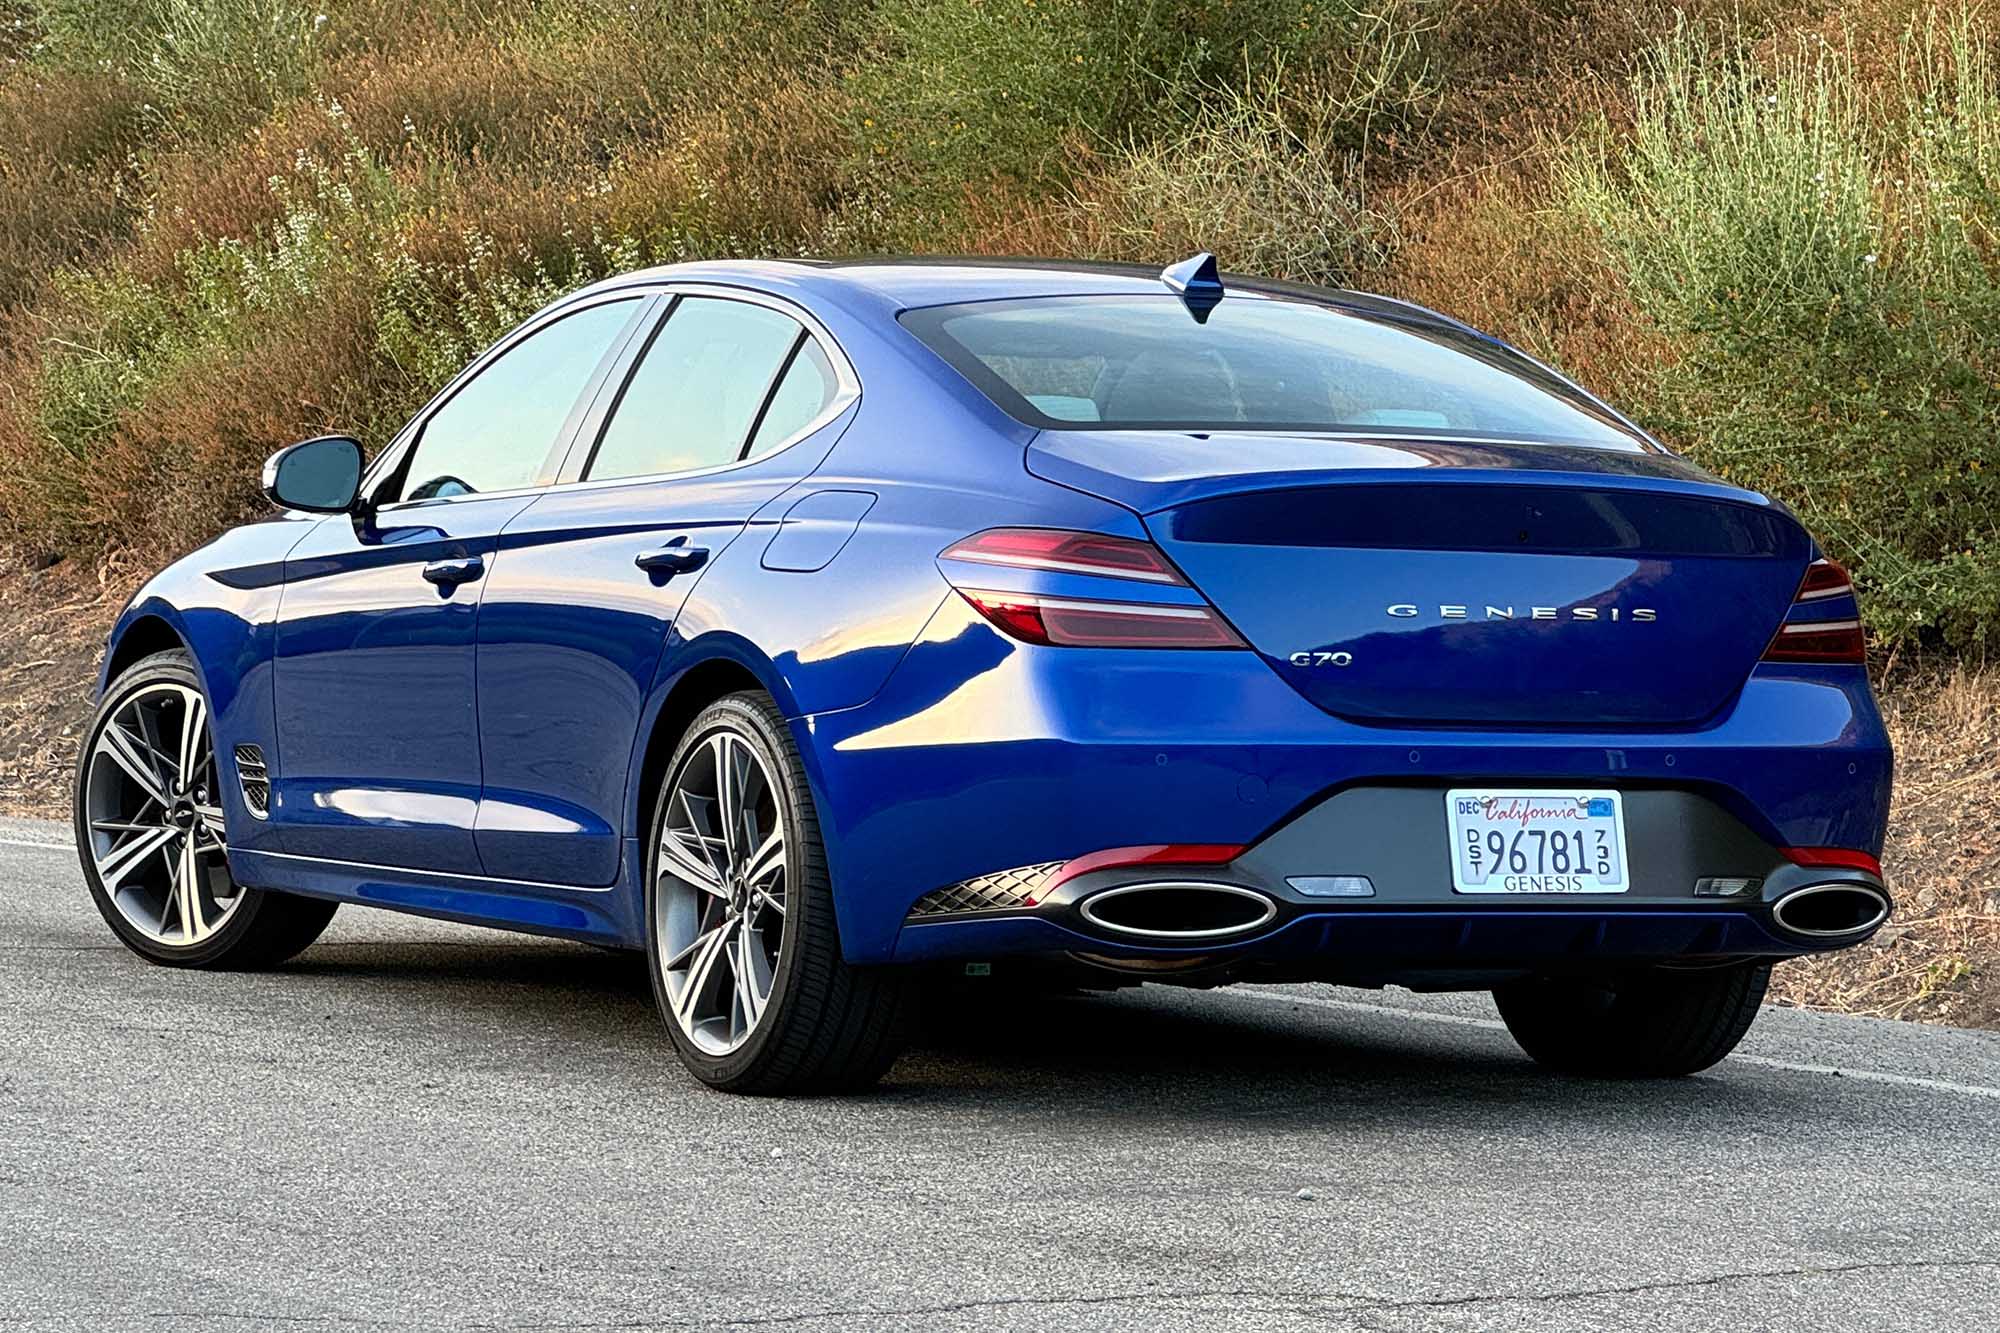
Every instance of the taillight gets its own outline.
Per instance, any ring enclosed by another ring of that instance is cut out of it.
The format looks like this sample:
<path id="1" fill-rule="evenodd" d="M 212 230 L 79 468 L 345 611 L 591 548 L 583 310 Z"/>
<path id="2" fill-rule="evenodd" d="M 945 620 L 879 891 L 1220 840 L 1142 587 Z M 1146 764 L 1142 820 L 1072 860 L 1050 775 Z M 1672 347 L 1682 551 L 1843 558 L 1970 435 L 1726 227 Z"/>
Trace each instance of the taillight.
<path id="1" fill-rule="evenodd" d="M 1156 547 L 1146 541 L 1086 532 L 1047 529 L 1005 528 L 988 530 L 960 541 L 946 550 L 941 558 L 1016 567 L 1117 577 L 1185 587 L 1185 581 Z"/>
<path id="2" fill-rule="evenodd" d="M 1214 608 L 1201 601 L 1171 603 L 1072 597 L 967 586 L 946 569 L 959 593 L 989 621 L 1017 640 L 1047 646 L 1208 649 L 1236 649 L 1248 646 Z M 959 541 L 942 553 L 941 560 L 1046 572 L 1079 574 L 1194 591 L 1158 548 L 1146 541 L 1088 532 L 1029 528 L 992 529 Z"/>
<path id="3" fill-rule="evenodd" d="M 1853 596 L 1852 580 L 1843 566 L 1829 558 L 1822 557 L 1808 566 L 1795 599 L 1795 603 L 1810 602 L 1840 596 Z"/>
<path id="4" fill-rule="evenodd" d="M 1213 649 L 1245 647 L 1239 636 L 1211 609 L 1203 606 L 1092 601 L 961 587 L 960 594 L 992 623 L 1016 638 L 1036 645 Z"/>
<path id="5" fill-rule="evenodd" d="M 1765 661 L 1858 664 L 1865 661 L 1865 636 L 1858 616 L 1834 619 L 1788 621 L 1781 625 L 1764 655 Z M 1834 560 L 1822 558 L 1809 565 L 1794 600 L 1794 607 L 1854 596 L 1852 581 L 1846 571 Z"/>

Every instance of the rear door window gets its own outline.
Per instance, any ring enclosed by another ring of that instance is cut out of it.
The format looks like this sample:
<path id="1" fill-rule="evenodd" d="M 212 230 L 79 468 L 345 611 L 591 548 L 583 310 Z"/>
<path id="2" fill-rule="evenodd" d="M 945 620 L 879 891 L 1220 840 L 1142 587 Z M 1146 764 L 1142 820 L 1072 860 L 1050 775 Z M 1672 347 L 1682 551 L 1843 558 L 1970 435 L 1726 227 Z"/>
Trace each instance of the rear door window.
<path id="1" fill-rule="evenodd" d="M 779 447 L 816 421 L 835 399 L 840 385 L 832 363 L 816 340 L 808 336 L 802 340 L 781 377 L 757 425 L 746 456 L 751 458 Z"/>
<path id="2" fill-rule="evenodd" d="M 806 335 L 798 321 L 765 306 L 723 298 L 683 296 L 655 332 L 604 427 L 583 476 L 591 480 L 695 471 L 734 462 L 745 456 L 755 430 L 759 441 L 779 442 L 758 428 L 768 400 Z M 809 390 L 791 388 L 789 374 L 780 392 L 790 416 Z"/>

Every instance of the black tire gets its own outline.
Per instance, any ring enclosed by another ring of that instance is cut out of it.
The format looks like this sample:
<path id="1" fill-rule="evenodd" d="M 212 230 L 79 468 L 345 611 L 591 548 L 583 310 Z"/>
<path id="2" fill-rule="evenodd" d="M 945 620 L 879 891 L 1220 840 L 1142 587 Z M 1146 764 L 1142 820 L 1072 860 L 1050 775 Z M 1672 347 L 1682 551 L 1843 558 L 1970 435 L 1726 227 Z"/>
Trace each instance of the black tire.
<path id="1" fill-rule="evenodd" d="M 192 945 L 180 946 L 151 937 L 125 917 L 108 892 L 91 851 L 91 824 L 87 787 L 92 757 L 103 729 L 126 701 L 151 686 L 171 684 L 203 693 L 190 655 L 178 649 L 149 655 L 119 674 L 102 697 L 84 734 L 73 791 L 73 822 L 83 876 L 97 909 L 119 940 L 135 953 L 151 962 L 174 967 L 251 970 L 276 966 L 295 956 L 318 938 L 335 913 L 338 903 L 238 885 L 238 900 L 219 929 Z"/>
<path id="2" fill-rule="evenodd" d="M 704 1084 L 723 1091 L 766 1095 L 860 1090 L 875 1083 L 889 1068 L 906 1043 L 913 1016 L 913 978 L 901 969 L 852 967 L 843 960 L 830 881 L 812 797 L 789 728 L 768 695 L 745 691 L 718 700 L 693 721 L 677 746 L 650 823 L 645 901 L 648 969 L 661 1017 L 685 1066 Z M 774 779 L 771 788 L 785 835 L 785 911 L 770 998 L 754 1027 L 735 1050 L 717 1055 L 699 1048 L 674 1017 L 661 958 L 660 851 L 670 801 L 689 758 L 723 729 L 752 746 Z"/>
<path id="3" fill-rule="evenodd" d="M 1693 970 L 1653 968 L 1600 979 L 1536 978 L 1495 989 L 1494 996 L 1501 1016 L 1520 1047 L 1540 1065 L 1563 1072 L 1613 1077 L 1649 1078 L 1686 1076 L 1714 1065 L 1734 1049 L 1752 1025 L 1767 988 L 1771 968 L 1764 964 Z"/>

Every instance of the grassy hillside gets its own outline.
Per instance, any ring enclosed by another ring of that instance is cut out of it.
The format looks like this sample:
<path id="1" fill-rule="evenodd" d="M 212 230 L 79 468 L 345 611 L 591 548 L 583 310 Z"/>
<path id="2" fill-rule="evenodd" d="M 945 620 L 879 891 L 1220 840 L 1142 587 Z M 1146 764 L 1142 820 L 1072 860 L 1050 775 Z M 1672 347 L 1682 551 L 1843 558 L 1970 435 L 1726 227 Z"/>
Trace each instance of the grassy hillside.
<path id="1" fill-rule="evenodd" d="M 37 554 L 185 548 L 248 508 L 256 462 L 278 441 L 337 426 L 378 441 L 479 345 L 550 295 L 611 270 L 694 256 L 912 251 L 1075 254 L 1162 262 L 1209 247 L 1235 268 L 1406 294 L 1502 332 L 1608 393 L 1713 468 L 1790 500 L 1857 573 L 1882 647 L 1988 648 L 2000 628 L 2000 70 L 1993 11 L 1984 2 L 1583 0 L 749 0 L 615 5 L 594 0 L 8 0 L 0 12 L 0 523 L 8 540 Z"/>
<path id="2" fill-rule="evenodd" d="M 2000 644 L 2000 0 L 689 0 L 0 0 L 0 540 L 17 570 L 64 562 L 23 642 L 62 636 L 64 614 L 254 509 L 257 465 L 276 444 L 335 428 L 379 443 L 477 348 L 551 296 L 612 270 L 691 257 L 921 252 L 1076 255 L 1164 263 L 1206 247 L 1235 269 L 1376 289 L 1448 310 L 1557 363 L 1717 472 L 1785 498 L 1856 573 L 1881 660 L 1936 673 Z M 1995 946 L 1991 853 L 1961 796 L 1990 775 L 1990 676 L 1970 675 L 1935 700 L 1898 710 L 1949 825 L 1898 834 L 1955 858 L 1926 884 L 1927 962 L 1804 980 L 1794 995 L 1893 1010 L 1952 983 Z M 20 749 L 53 761 L 61 747 L 24 705 Z M 59 674 L 69 659 L 52 646 L 27 665 Z"/>

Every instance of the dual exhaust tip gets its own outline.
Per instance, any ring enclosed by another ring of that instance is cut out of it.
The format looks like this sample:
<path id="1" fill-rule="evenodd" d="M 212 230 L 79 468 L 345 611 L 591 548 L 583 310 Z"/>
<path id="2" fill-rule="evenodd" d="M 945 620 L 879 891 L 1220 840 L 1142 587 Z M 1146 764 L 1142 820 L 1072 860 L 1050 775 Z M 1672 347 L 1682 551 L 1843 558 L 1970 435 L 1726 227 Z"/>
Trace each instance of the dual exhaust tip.
<path id="1" fill-rule="evenodd" d="M 1084 920 L 1108 933 L 1138 939 L 1173 942 L 1197 942 L 1244 934 L 1270 924 L 1278 913 L 1278 903 L 1264 894 L 1242 886 L 1199 882 L 1149 882 L 1109 888 L 1083 900 L 1078 909 Z M 1883 924 L 1892 909 L 1887 894 L 1872 886 L 1850 882 L 1830 882 L 1805 886 L 1783 896 L 1771 907 L 1772 919 L 1783 931 L 1810 939 L 1836 939 L 1862 935 Z"/>
<path id="2" fill-rule="evenodd" d="M 1793 935 L 1817 939 L 1833 939 L 1860 935 L 1876 928 L 1889 916 L 1891 905 L 1886 893 L 1868 885 L 1849 882 L 1832 882 L 1809 885 L 1786 894 L 1772 906 L 1772 917 L 1776 924 Z"/>
<path id="3" fill-rule="evenodd" d="M 1202 941 L 1240 934 L 1265 926 L 1277 916 L 1277 901 L 1253 889 L 1217 883 L 1191 882 L 1150 882 L 1110 888 L 1083 899 L 1078 910 L 1087 922 L 1107 932 L 1130 937 L 1160 941 Z"/>

